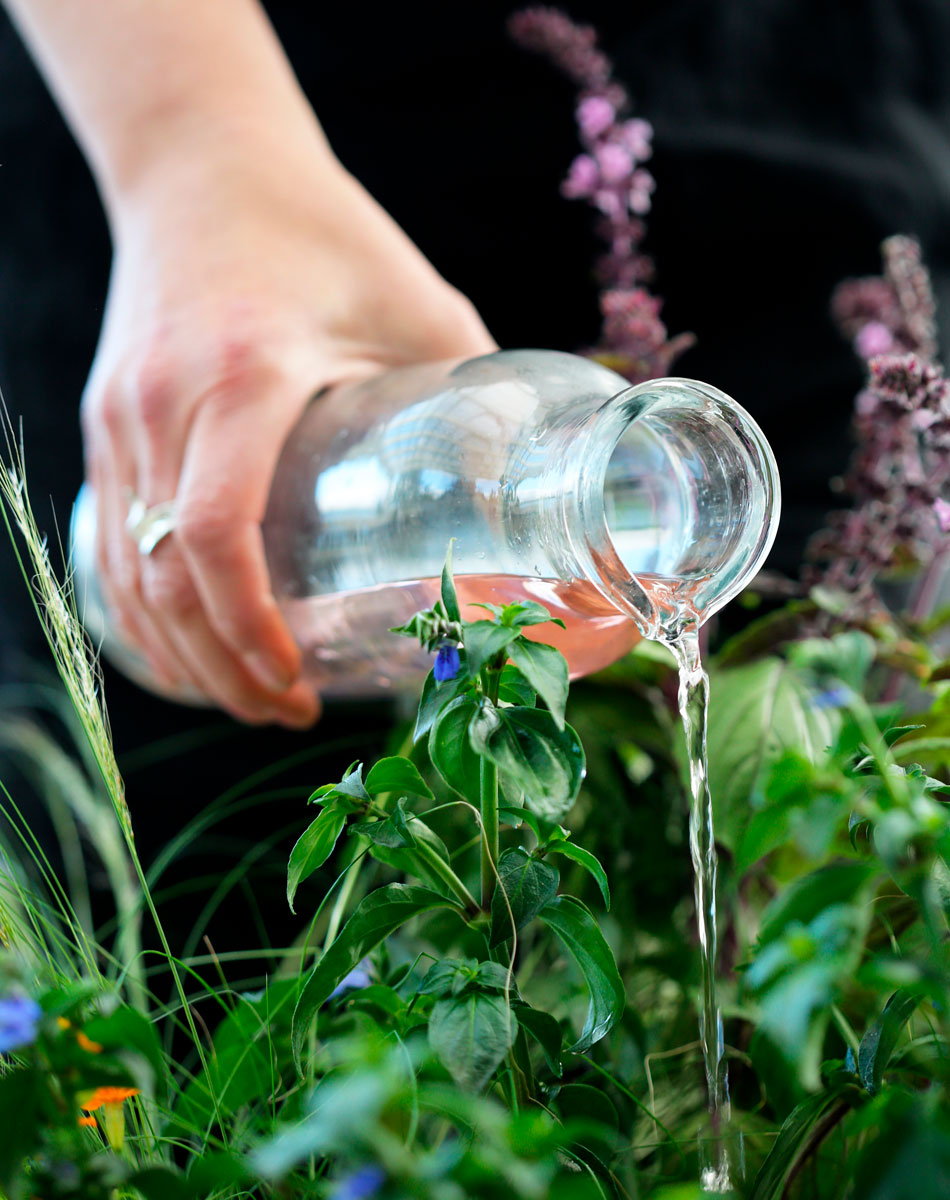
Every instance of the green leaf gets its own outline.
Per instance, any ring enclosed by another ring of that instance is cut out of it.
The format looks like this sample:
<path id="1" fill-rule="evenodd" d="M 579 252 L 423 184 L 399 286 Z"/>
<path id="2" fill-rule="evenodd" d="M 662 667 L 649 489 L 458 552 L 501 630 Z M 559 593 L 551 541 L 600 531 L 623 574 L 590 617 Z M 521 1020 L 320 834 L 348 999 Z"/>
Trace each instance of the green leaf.
<path id="1" fill-rule="evenodd" d="M 462 989 L 456 987 L 458 979 L 462 979 L 462 987 L 474 981 L 477 971 L 477 960 L 473 959 L 462 960 L 454 959 L 444 959 L 432 964 L 419 986 L 418 992 L 438 998 Z"/>
<path id="2" fill-rule="evenodd" d="M 370 770 L 365 781 L 365 790 L 373 796 L 394 791 L 433 800 L 434 796 L 422 778 L 414 763 L 402 756 L 394 756 L 381 759 Z"/>
<path id="3" fill-rule="evenodd" d="M 749 1200 L 778 1200 L 785 1195 L 785 1187 L 796 1165 L 820 1139 L 829 1122 L 834 1123 L 847 1111 L 849 1105 L 841 1089 L 835 1089 L 809 1098 L 795 1108 L 783 1125 L 774 1144 L 756 1176 Z"/>
<path id="4" fill-rule="evenodd" d="M 511 938 L 514 931 L 519 930 L 534 918 L 538 913 L 556 894 L 560 876 L 553 866 L 528 854 L 522 847 L 504 851 L 498 862 L 498 878 L 491 902 L 491 926 L 489 944 L 491 949 Z"/>
<path id="5" fill-rule="evenodd" d="M 473 678 L 487 662 L 501 652 L 511 643 L 520 636 L 517 629 L 485 620 L 481 620 L 463 626 L 463 640 L 470 674 Z"/>
<path id="6" fill-rule="evenodd" d="M 287 887 L 287 898 L 290 909 L 294 913 L 293 903 L 299 885 L 323 865 L 332 852 L 347 820 L 347 812 L 335 805 L 327 805 L 299 838 L 292 850 L 288 864 Z"/>
<path id="7" fill-rule="evenodd" d="M 517 1020 L 502 996 L 471 989 L 458 996 L 439 999 L 433 1007 L 429 1021 L 429 1043 L 437 1057 L 460 1087 L 478 1091 L 487 1084 L 514 1041 L 518 1025 Z"/>
<path id="8" fill-rule="evenodd" d="M 308 803 L 322 803 L 338 797 L 344 797 L 364 803 L 368 802 L 370 798 L 364 787 L 362 779 L 362 763 L 354 762 L 346 771 L 340 783 L 325 785 L 315 790 L 309 798 Z"/>
<path id="9" fill-rule="evenodd" d="M 432 886 L 441 891 L 446 888 L 446 884 L 436 872 L 432 870 L 421 856 L 414 852 L 413 848 L 400 846 L 391 847 L 378 842 L 372 846 L 371 853 L 373 857 L 400 872 L 419 878 L 428 886 Z M 442 839 L 419 818 L 414 817 L 407 823 L 407 829 L 414 844 L 424 843 L 444 860 L 449 862 L 449 853 Z"/>
<path id="10" fill-rule="evenodd" d="M 470 723 L 471 741 L 476 751 L 496 763 L 506 785 L 525 793 L 526 804 L 540 819 L 556 822 L 569 812 L 578 794 L 585 772 L 584 753 L 575 731 L 569 726 L 560 731 L 551 713 L 541 709 L 515 708 L 500 709 L 483 699 Z"/>
<path id="11" fill-rule="evenodd" d="M 559 896 L 547 904 L 538 916 L 559 938 L 578 965 L 590 993 L 590 1005 L 581 1037 L 569 1048 L 573 1052 L 585 1051 L 604 1036 L 620 1018 L 625 1006 L 625 991 L 613 955 L 594 917 L 582 903 L 573 897 Z"/>
<path id="12" fill-rule="evenodd" d="M 895 1093 L 889 1090 L 886 1094 L 892 1103 L 877 1108 L 875 1126 L 866 1130 L 866 1140 L 855 1165 L 850 1159 L 851 1195 L 858 1200 L 945 1200 L 950 1193 L 950 1124 L 947 1119 L 945 1105 L 938 1107 L 937 1097 L 932 1094 L 913 1097 L 903 1090 Z"/>
<path id="13" fill-rule="evenodd" d="M 132 1051 L 142 1056 L 148 1063 L 155 1081 L 163 1084 L 167 1073 L 166 1060 L 153 1024 L 138 1010 L 122 1005 L 107 1015 L 94 1017 L 85 1023 L 83 1031 L 92 1041 L 109 1050 Z"/>
<path id="14" fill-rule="evenodd" d="M 787 886 L 767 908 L 763 917 L 759 935 L 760 946 L 773 940 L 792 922 L 809 923 L 829 907 L 853 900 L 867 887 L 875 872 L 875 866 L 862 862 L 850 862 L 831 865 L 795 880 Z"/>
<path id="15" fill-rule="evenodd" d="M 503 610 L 501 617 L 503 623 L 518 627 L 522 627 L 547 623 L 554 623 L 565 629 L 564 622 L 559 618 L 552 618 L 548 609 L 543 605 L 534 601 L 522 601 L 506 605 Z"/>
<path id="16" fill-rule="evenodd" d="M 511 663 L 506 663 L 500 675 L 498 694 L 499 700 L 513 705 L 530 708 L 535 706 L 536 698 L 536 693 L 519 669 Z"/>
<path id="17" fill-rule="evenodd" d="M 563 1040 L 560 1025 L 554 1017 L 547 1013 L 533 1008 L 526 1004 L 518 1004 L 515 1011 L 520 1025 L 526 1032 L 536 1040 L 541 1047 L 546 1062 L 552 1073 L 559 1077 L 563 1071 L 561 1056 Z"/>
<path id="18" fill-rule="evenodd" d="M 477 806 L 479 802 L 479 759 L 469 737 L 469 725 L 478 707 L 477 703 L 471 696 L 463 695 L 450 703 L 439 715 L 433 724 L 429 735 L 428 750 L 433 765 L 448 786 Z"/>
<path id="19" fill-rule="evenodd" d="M 470 681 L 466 672 L 460 669 L 459 673 L 451 679 L 439 683 L 435 680 L 434 672 L 430 670 L 424 683 L 413 733 L 413 743 L 417 742 L 429 732 L 440 711 L 461 692 L 470 686 Z"/>
<path id="20" fill-rule="evenodd" d="M 860 1043 L 858 1058 L 858 1071 L 868 1091 L 873 1095 L 879 1091 L 884 1073 L 905 1027 L 920 1001 L 920 996 L 901 990 L 893 994 L 889 999 L 882 1014 L 866 1032 Z"/>
<path id="21" fill-rule="evenodd" d="M 861 631 L 853 630 L 837 634 L 830 639 L 822 638 L 810 638 L 794 643 L 789 650 L 789 660 L 798 667 L 811 671 L 821 679 L 831 678 L 842 682 L 857 692 L 861 691 L 868 672 L 876 656 L 876 643 L 871 636 Z"/>
<path id="22" fill-rule="evenodd" d="M 479 964 L 476 974 L 475 984 L 485 989 L 517 994 L 517 986 L 511 973 L 499 963 L 491 961 L 486 961 Z"/>
<path id="23" fill-rule="evenodd" d="M 234 1006 L 215 1031 L 212 1055 L 207 1059 L 210 1082 L 203 1072 L 196 1074 L 178 1098 L 174 1107 L 174 1136 L 207 1129 L 214 1121 L 216 1112 L 233 1113 L 247 1105 L 270 1098 L 275 1082 L 273 1068 L 273 1038 L 277 1032 L 271 1023 L 270 1003 L 262 996 L 259 1000 L 238 995 Z M 271 999 L 279 1006 L 281 989 L 278 985 Z"/>
<path id="24" fill-rule="evenodd" d="M 454 537 L 449 543 L 441 578 L 441 599 L 449 620 L 459 622 L 461 618 L 459 604 L 452 574 L 452 564 Z"/>
<path id="25" fill-rule="evenodd" d="M 519 828 L 522 822 L 532 830 L 539 843 L 545 840 L 537 817 L 528 808 L 499 804 L 499 817 L 502 823 L 510 825 L 514 828 Z"/>
<path id="26" fill-rule="evenodd" d="M 913 725 L 893 726 L 889 727 L 883 732 L 882 736 L 885 743 L 888 747 L 893 747 L 897 742 L 910 733 L 927 727 L 925 725 L 919 724 L 911 724 Z"/>
<path id="27" fill-rule="evenodd" d="M 545 854 L 559 854 L 579 864 L 595 879 L 603 897 L 606 910 L 610 910 L 610 899 L 609 884 L 605 869 L 596 857 L 588 851 L 570 841 L 558 838 L 545 844 L 543 850 Z"/>
<path id="28" fill-rule="evenodd" d="M 407 814 L 404 809 L 405 799 L 401 797 L 388 817 L 361 823 L 351 827 L 351 833 L 365 837 L 374 845 L 395 849 L 412 847 L 416 842 L 409 823 L 413 820 L 412 814 Z"/>
<path id="29" fill-rule="evenodd" d="M 564 713 L 569 687 L 567 662 L 562 654 L 552 646 L 530 641 L 522 637 L 511 646 L 508 655 L 547 706 L 559 730 L 564 730 Z"/>
<path id="30" fill-rule="evenodd" d="M 188 1180 L 198 1194 L 203 1197 L 230 1187 L 236 1190 L 250 1181 L 249 1171 L 246 1163 L 226 1152 L 211 1152 L 205 1149 L 199 1158 L 192 1158 L 188 1170 Z"/>
<path id="31" fill-rule="evenodd" d="M 810 688 L 784 661 L 771 657 L 737 668 L 711 672 L 708 748 L 709 782 L 715 808 L 717 839 L 734 852 L 745 831 L 756 796 L 772 763 L 789 747 L 815 763 L 824 759 L 826 749 L 834 740 L 839 721 L 837 710 L 816 708 Z"/>
<path id="32" fill-rule="evenodd" d="M 193 1182 L 170 1167 L 162 1166 L 149 1166 L 131 1174 L 126 1181 L 147 1200 L 194 1200 L 197 1195 Z"/>
<path id="33" fill-rule="evenodd" d="M 38 1145 L 40 1110 L 44 1081 L 39 1071 L 33 1068 L 11 1070 L 0 1078 L 0 1177 L 0 1191 L 12 1200 L 18 1200 L 28 1182 L 20 1172 L 24 1161 Z"/>
<path id="34" fill-rule="evenodd" d="M 295 1063 L 302 1076 L 301 1057 L 305 1038 L 316 1013 L 336 986 L 365 956 L 391 933 L 413 917 L 440 908 L 446 908 L 464 915 L 458 906 L 443 895 L 425 888 L 400 884 L 390 884 L 368 895 L 353 912 L 336 939 L 325 951 L 312 970 L 297 1001 L 292 1024 L 292 1047 Z"/>

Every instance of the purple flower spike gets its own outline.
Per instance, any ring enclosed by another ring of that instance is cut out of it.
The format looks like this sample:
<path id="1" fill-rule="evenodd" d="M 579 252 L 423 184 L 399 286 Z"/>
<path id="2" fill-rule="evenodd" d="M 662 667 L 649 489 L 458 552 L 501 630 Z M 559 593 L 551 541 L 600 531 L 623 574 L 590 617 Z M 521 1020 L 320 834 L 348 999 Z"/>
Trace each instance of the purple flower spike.
<path id="1" fill-rule="evenodd" d="M 593 158 L 585 154 L 576 157 L 570 166 L 569 173 L 562 186 L 562 194 L 567 198 L 587 198 L 596 190 L 600 177 L 599 170 Z"/>
<path id="2" fill-rule="evenodd" d="M 0 1000 L 0 1053 L 5 1053 L 28 1045 L 34 1041 L 37 1033 L 37 1025 L 42 1016 L 42 1011 L 37 1003 L 29 997 L 19 996 L 12 996 Z"/>
<path id="3" fill-rule="evenodd" d="M 577 107 L 577 122 L 583 136 L 588 139 L 594 139 L 607 131 L 613 124 L 616 118 L 616 112 L 612 104 L 602 96 L 589 96 L 582 100 Z"/>
<path id="4" fill-rule="evenodd" d="M 871 321 L 862 327 L 854 339 L 854 347 L 861 358 L 868 359 L 889 353 L 894 345 L 894 337 L 886 325 L 879 321 Z"/>
<path id="5" fill-rule="evenodd" d="M 460 658 L 457 646 L 451 642 L 445 641 L 439 646 L 436 656 L 433 669 L 434 678 L 438 684 L 452 679 L 457 675 L 460 668 Z"/>
<path id="6" fill-rule="evenodd" d="M 628 115 L 633 104 L 627 90 L 613 78 L 613 65 L 598 47 L 596 32 L 589 26 L 575 24 L 564 12 L 546 6 L 534 6 L 515 14 L 509 21 L 509 33 L 524 47 L 545 56 L 572 80 L 580 92 L 575 113 L 583 153 L 574 160 L 560 190 L 565 198 L 586 201 L 601 214 L 596 229 L 609 248 L 596 265 L 603 294 L 628 292 L 637 304 L 643 285 L 652 280 L 653 264 L 640 247 L 646 231 L 641 218 L 651 210 L 654 177 L 637 166 L 651 157 L 653 130 L 649 121 Z M 614 327 L 606 322 L 597 345 L 585 351 L 635 383 L 668 374 L 671 362 L 695 341 L 690 334 L 669 338 L 654 313 L 646 336 L 624 324 L 622 343 L 613 339 Z M 661 330 L 663 335 L 658 342 L 654 335 Z"/>

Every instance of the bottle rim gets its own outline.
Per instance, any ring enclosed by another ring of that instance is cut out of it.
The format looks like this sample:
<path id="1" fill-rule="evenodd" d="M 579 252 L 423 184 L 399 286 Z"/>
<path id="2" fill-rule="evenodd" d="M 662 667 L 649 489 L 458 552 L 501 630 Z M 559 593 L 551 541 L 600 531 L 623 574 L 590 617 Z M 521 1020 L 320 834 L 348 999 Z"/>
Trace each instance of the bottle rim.
<path id="1" fill-rule="evenodd" d="M 578 537 L 572 538 L 574 552 L 594 586 L 616 607 L 632 616 L 645 637 L 676 636 L 670 621 L 702 623 L 731 600 L 757 575 L 774 543 L 780 522 L 781 488 L 777 462 L 761 427 L 742 405 L 712 385 L 684 377 L 664 377 L 624 388 L 600 405 L 584 423 L 584 445 L 574 501 L 579 508 Z M 634 424 L 662 414 L 666 421 L 675 420 L 677 411 L 702 414 L 712 425 L 726 426 L 743 449 L 748 466 L 749 487 L 762 521 L 757 536 L 736 553 L 707 579 L 702 603 L 695 606 L 677 596 L 682 581 L 670 579 L 669 586 L 652 577 L 647 587 L 625 567 L 610 530 L 605 503 L 606 470 L 621 440 Z M 716 575 L 723 581 L 718 587 L 711 584 Z"/>

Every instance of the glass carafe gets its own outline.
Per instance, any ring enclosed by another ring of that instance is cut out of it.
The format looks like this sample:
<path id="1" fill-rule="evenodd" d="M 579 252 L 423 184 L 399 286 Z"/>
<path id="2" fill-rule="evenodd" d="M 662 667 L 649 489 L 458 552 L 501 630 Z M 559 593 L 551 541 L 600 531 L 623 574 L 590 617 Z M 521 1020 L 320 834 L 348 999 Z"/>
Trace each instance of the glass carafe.
<path id="1" fill-rule="evenodd" d="M 622 377 L 590 360 L 555 352 L 519 349 L 462 361 L 400 368 L 316 397 L 285 442 L 262 527 L 274 594 L 303 652 L 304 676 L 325 695 L 366 695 L 417 683 L 430 663 L 414 644 L 387 631 L 434 601 L 450 539 L 463 618 L 477 619 L 481 611 L 466 604 L 531 599 L 544 603 L 568 628 L 544 625 L 531 632 L 563 649 L 575 677 L 618 659 L 639 638 L 669 634 L 682 619 L 705 619 L 729 600 L 758 570 L 773 540 L 779 512 L 779 486 L 774 458 L 757 424 L 739 405 L 710 385 L 683 379 L 660 379 L 631 387 Z M 113 659 L 144 683 L 142 662 L 115 641 L 91 571 L 92 513 L 89 496 L 79 498 L 73 524 L 74 555 L 87 625 Z"/>

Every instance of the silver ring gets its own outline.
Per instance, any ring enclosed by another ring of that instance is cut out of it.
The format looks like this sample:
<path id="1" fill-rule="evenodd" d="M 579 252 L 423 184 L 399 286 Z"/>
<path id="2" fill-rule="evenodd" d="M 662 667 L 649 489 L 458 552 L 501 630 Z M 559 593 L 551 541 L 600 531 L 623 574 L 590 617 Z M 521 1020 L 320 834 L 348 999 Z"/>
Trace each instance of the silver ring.
<path id="1" fill-rule="evenodd" d="M 132 496 L 126 520 L 126 529 L 130 536 L 134 540 L 141 556 L 149 556 L 164 538 L 173 531 L 175 523 L 175 501 L 167 501 L 148 507 L 138 496 Z"/>

